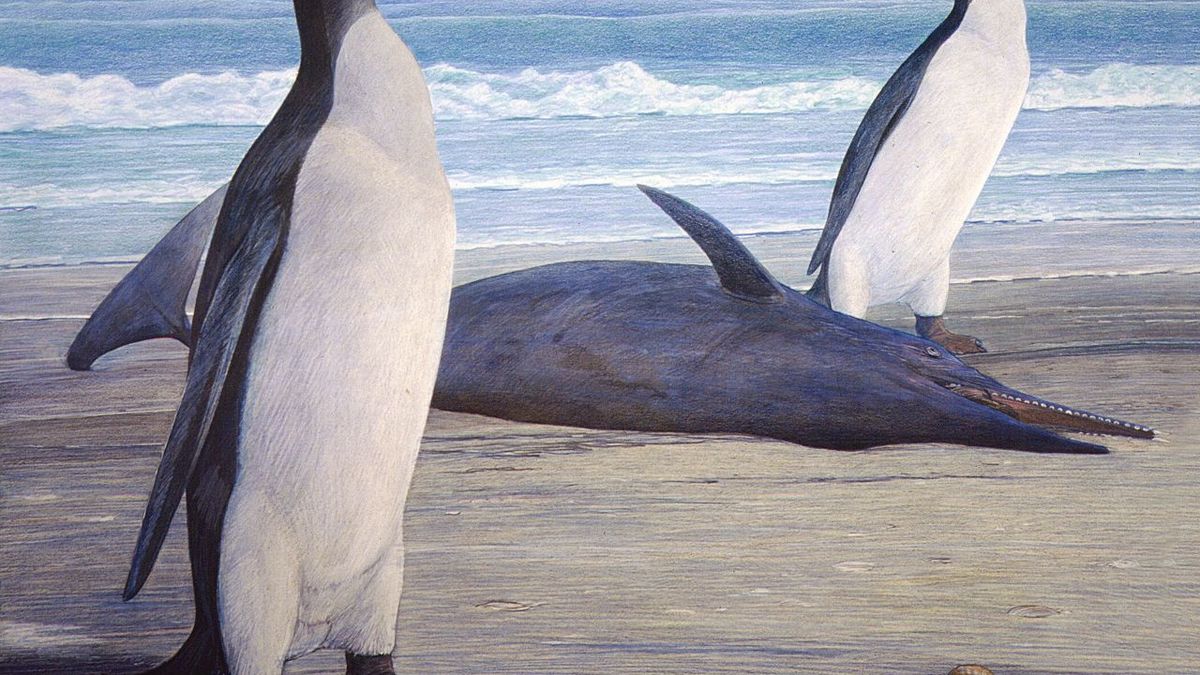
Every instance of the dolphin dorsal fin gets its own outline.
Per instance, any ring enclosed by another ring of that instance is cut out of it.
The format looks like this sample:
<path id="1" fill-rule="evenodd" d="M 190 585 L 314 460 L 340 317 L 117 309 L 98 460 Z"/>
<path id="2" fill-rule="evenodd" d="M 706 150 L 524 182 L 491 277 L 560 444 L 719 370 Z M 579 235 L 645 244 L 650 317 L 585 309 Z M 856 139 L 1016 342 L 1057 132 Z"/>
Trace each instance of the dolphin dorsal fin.
<path id="1" fill-rule="evenodd" d="M 660 190 L 639 184 L 639 189 L 668 214 L 700 247 L 710 260 L 724 289 L 737 297 L 758 302 L 772 302 L 783 298 L 782 287 L 730 230 L 710 215 L 691 204 Z"/>

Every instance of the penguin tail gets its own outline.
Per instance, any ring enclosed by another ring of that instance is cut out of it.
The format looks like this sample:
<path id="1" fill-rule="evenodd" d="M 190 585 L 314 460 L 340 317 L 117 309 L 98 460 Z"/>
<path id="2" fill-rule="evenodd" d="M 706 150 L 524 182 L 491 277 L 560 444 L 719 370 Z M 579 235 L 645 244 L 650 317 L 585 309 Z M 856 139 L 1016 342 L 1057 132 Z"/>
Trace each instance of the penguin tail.
<path id="1" fill-rule="evenodd" d="M 829 293 L 826 271 L 825 267 L 823 266 L 812 287 L 806 293 L 808 298 L 825 306 L 829 307 L 831 303 Z"/>
<path id="2" fill-rule="evenodd" d="M 215 632 L 201 626 L 196 626 L 188 638 L 174 656 L 158 666 L 142 673 L 145 675 L 226 675 L 228 671 L 224 664 L 218 637 Z"/>

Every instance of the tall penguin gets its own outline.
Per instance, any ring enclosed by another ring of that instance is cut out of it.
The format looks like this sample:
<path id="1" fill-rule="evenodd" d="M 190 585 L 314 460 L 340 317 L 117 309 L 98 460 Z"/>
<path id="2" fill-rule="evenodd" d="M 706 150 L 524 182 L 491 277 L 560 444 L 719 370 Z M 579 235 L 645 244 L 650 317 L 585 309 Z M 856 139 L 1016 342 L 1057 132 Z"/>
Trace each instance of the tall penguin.
<path id="1" fill-rule="evenodd" d="M 297 80 L 283 104 L 236 170 L 223 203 L 200 285 L 191 339 L 193 349 L 185 390 L 150 496 L 125 591 L 128 600 L 145 584 L 185 488 L 196 616 L 192 633 L 178 653 L 153 673 L 279 674 L 286 660 L 322 647 L 346 650 L 348 673 L 390 673 L 402 579 L 402 515 L 437 372 L 451 285 L 455 219 L 450 191 L 438 157 L 429 93 L 417 62 L 370 0 L 294 0 L 302 54 Z"/>
<path id="2" fill-rule="evenodd" d="M 943 319 L 949 287 L 949 253 L 955 239 L 990 174 L 1021 107 L 1029 81 L 1030 67 L 1026 39 L 1026 12 L 1023 0 L 956 0 L 952 12 L 890 78 L 865 115 L 841 165 L 824 231 L 810 263 L 809 274 L 822 270 L 810 295 L 837 310 L 861 318 L 872 305 L 905 301 L 917 316 L 917 332 L 959 354 L 986 351 L 978 339 L 949 332 Z"/>

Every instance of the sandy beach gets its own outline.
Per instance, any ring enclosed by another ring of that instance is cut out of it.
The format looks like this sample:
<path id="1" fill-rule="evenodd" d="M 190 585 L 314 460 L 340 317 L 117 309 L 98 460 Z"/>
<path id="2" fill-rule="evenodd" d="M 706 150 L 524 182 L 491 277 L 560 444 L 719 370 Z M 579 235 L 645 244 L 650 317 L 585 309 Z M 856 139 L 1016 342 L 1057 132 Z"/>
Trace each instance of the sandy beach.
<path id="1" fill-rule="evenodd" d="M 1200 274 L 1186 270 L 1107 276 L 1065 272 L 1057 278 L 1026 278 L 1025 268 L 1052 269 L 1061 252 L 1032 248 L 995 270 L 982 234 L 967 234 L 956 253 L 955 278 L 1007 279 L 954 284 L 950 312 L 953 327 L 985 338 L 993 353 L 970 359 L 978 369 L 1035 395 L 1153 426 L 1161 432 L 1155 442 L 1107 439 L 1111 456 L 1046 456 L 962 447 L 910 446 L 846 454 L 751 438 L 620 433 L 536 426 L 434 411 L 407 510 L 407 568 L 396 655 L 398 670 L 411 673 L 944 673 L 961 663 L 984 663 L 999 673 L 1183 673 L 1200 667 Z M 155 664 L 181 644 L 192 622 L 183 511 L 146 588 L 134 602 L 121 603 L 120 591 L 149 487 L 183 382 L 185 351 L 167 340 L 128 348 L 102 360 L 91 374 L 67 371 L 62 358 L 75 332 L 127 265 L 0 270 L 0 673 L 127 673 Z M 555 260 L 604 257 L 703 262 L 690 241 L 676 239 L 615 245 L 481 249 L 459 255 L 458 282 Z M 814 232 L 746 240 L 782 280 L 798 285 Z M 1165 225 L 1130 257 L 1162 246 L 1195 260 L 1197 223 Z M 341 672 L 341 654 L 319 653 L 290 664 L 287 673 Z M 906 329 L 912 317 L 896 307 L 872 317 Z"/>

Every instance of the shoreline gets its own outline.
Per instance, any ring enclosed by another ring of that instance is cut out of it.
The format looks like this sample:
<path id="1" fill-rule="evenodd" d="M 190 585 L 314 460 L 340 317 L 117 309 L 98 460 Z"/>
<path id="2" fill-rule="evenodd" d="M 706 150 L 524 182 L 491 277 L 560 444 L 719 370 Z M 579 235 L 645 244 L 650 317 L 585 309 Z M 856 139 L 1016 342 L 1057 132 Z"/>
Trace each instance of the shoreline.
<path id="1" fill-rule="evenodd" d="M 467 245 L 460 244 L 456 251 L 456 257 L 506 257 L 524 252 L 559 251 L 566 255 L 572 255 L 577 251 L 635 246 L 670 246 L 679 242 L 691 242 L 690 238 L 677 229 L 667 229 L 661 234 L 615 239 L 562 242 L 535 241 L 527 242 L 503 242 Z M 1183 227 L 1190 230 L 1200 226 L 1195 218 L 1185 217 L 1165 218 L 1158 217 L 1145 219 L 1115 218 L 1068 218 L 1051 220 L 1015 219 L 980 221 L 966 221 L 962 232 L 987 236 L 989 228 L 1039 228 L 1052 234 L 1055 230 L 1081 226 L 1092 228 L 1126 228 Z M 36 269 L 69 269 L 85 267 L 132 267 L 140 260 L 141 256 L 111 256 L 88 260 L 61 261 L 36 259 L 0 261 L 0 273 Z M 743 242 L 760 240 L 785 247 L 801 244 L 810 239 L 814 245 L 823 229 L 823 225 L 814 224 L 785 229 L 742 232 L 736 233 Z M 963 247 L 956 243 L 956 251 Z M 169 227 L 164 225 L 163 235 Z"/>

